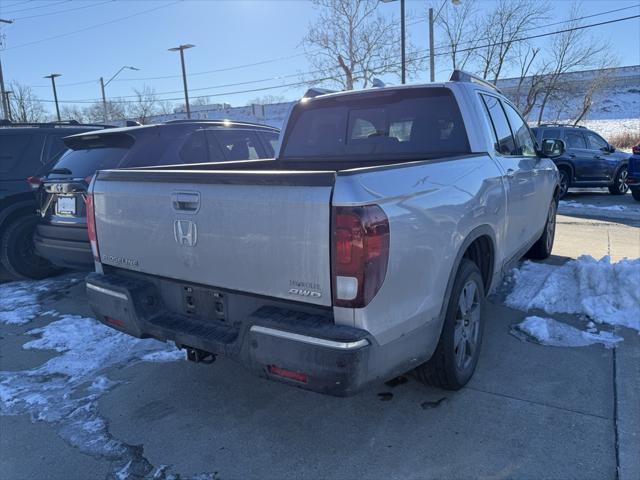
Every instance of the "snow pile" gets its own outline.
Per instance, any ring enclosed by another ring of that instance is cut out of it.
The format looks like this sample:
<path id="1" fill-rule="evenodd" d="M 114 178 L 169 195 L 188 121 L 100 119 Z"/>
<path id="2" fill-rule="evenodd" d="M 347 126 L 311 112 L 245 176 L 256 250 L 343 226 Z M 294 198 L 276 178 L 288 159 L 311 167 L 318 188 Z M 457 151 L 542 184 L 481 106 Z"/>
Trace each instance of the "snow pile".
<path id="1" fill-rule="evenodd" d="M 559 206 L 566 208 L 589 209 L 593 209 L 609 211 L 636 211 L 640 214 L 640 207 L 636 208 L 635 206 L 625 205 L 601 205 L 587 204 L 576 201 L 570 200 L 561 200 Z"/>
<path id="2" fill-rule="evenodd" d="M 599 343 L 603 344 L 606 348 L 611 348 L 624 339 L 609 332 L 597 332 L 583 331 L 565 323 L 554 320 L 554 319 L 535 316 L 530 316 L 520 323 L 512 326 L 511 333 L 518 338 L 526 341 L 530 340 L 543 345 L 561 347 L 581 347 Z"/>
<path id="3" fill-rule="evenodd" d="M 505 302 L 507 306 L 525 311 L 539 309 L 551 314 L 556 313 L 584 314 L 596 322 L 629 327 L 640 331 L 640 259 L 622 261 L 611 264 L 609 256 L 598 260 L 588 256 L 582 256 L 576 260 L 572 260 L 561 266 L 526 262 L 520 268 L 513 271 L 514 287 Z"/>
<path id="4" fill-rule="evenodd" d="M 184 354 L 172 346 L 150 339 L 140 340 L 106 327 L 93 319 L 76 316 L 67 316 L 42 328 L 31 330 L 28 334 L 41 336 L 24 344 L 24 349 L 51 349 L 62 353 L 36 368 L 24 371 L 0 371 L 0 415 L 30 415 L 33 420 L 53 424 L 62 438 L 86 454 L 106 458 L 119 470 L 128 465 L 126 478 L 142 478 L 154 469 L 142 455 L 142 448 L 128 445 L 113 438 L 108 431 L 106 422 L 98 413 L 98 400 L 100 396 L 118 384 L 100 373 L 112 367 L 120 368 L 142 361 L 168 362 L 184 358 Z"/>
<path id="5" fill-rule="evenodd" d="M 63 290 L 71 287 L 82 280 L 82 276 L 75 274 L 39 281 L 31 281 L 13 282 L 4 284 L 0 284 L 0 324 L 11 324 L 18 325 L 27 323 L 37 316 L 43 313 L 39 301 L 49 293 L 55 291 Z"/>

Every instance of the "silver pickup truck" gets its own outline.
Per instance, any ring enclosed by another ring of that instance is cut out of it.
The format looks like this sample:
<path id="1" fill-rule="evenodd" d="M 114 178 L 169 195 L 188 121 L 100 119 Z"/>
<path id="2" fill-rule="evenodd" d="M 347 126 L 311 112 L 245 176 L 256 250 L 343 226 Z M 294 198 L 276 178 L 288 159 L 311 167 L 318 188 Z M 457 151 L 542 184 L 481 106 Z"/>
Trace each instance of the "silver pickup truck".
<path id="1" fill-rule="evenodd" d="M 459 389 L 471 378 L 478 359 L 485 319 L 482 312 L 486 294 L 501 281 L 502 273 L 521 257 L 547 258 L 553 246 L 559 177 L 551 157 L 564 153 L 561 140 L 546 140 L 540 149 L 518 111 L 493 86 L 457 70 L 449 83 L 391 87 L 307 96 L 294 105 L 282 134 L 275 159 L 199 165 L 99 171 L 92 183 L 87 199 L 89 233 L 97 270 L 86 279 L 90 305 L 102 323 L 132 335 L 174 341 L 194 361 L 212 362 L 217 355 L 229 356 L 260 376 L 323 393 L 348 396 L 375 381 L 384 380 L 413 369 L 421 381 L 449 389 Z"/>

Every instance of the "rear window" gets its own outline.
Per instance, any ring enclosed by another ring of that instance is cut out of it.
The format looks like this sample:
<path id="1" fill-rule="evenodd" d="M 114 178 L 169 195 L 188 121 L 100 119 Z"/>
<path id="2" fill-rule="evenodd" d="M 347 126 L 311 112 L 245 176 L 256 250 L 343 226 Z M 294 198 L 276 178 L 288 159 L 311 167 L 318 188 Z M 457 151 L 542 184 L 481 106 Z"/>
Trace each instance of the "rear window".
<path id="1" fill-rule="evenodd" d="M 84 178 L 93 174 L 99 170 L 114 168 L 118 166 L 128 152 L 134 141 L 129 135 L 90 135 L 78 138 L 69 139 L 65 142 L 71 149 L 64 153 L 60 159 L 52 168 L 59 172 L 51 172 L 48 178 Z"/>
<path id="2" fill-rule="evenodd" d="M 433 155 L 469 153 L 470 149 L 465 128 L 456 100 L 447 88 L 427 88 L 390 91 L 382 91 L 375 95 L 368 93 L 364 95 L 357 94 L 319 100 L 297 105 L 292 113 L 291 126 L 285 137 L 281 156 L 285 159 L 338 158 L 350 157 L 365 160 L 378 160 L 427 157 Z"/>
<path id="3" fill-rule="evenodd" d="M 29 145 L 32 135 L 28 134 L 14 134 L 10 135 L 4 135 L 0 136 L 0 172 L 11 172 L 16 166 Z"/>

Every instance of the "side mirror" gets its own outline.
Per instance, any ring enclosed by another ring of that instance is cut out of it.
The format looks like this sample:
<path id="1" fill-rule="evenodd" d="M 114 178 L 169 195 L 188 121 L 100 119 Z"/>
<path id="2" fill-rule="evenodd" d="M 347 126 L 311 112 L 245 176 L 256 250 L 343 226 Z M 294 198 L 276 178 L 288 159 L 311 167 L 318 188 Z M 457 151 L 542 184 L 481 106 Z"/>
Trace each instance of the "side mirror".
<path id="1" fill-rule="evenodd" d="M 544 139 L 542 142 L 542 154 L 546 157 L 550 158 L 554 158 L 560 156 L 564 154 L 566 150 L 566 146 L 564 141 L 559 139 Z"/>

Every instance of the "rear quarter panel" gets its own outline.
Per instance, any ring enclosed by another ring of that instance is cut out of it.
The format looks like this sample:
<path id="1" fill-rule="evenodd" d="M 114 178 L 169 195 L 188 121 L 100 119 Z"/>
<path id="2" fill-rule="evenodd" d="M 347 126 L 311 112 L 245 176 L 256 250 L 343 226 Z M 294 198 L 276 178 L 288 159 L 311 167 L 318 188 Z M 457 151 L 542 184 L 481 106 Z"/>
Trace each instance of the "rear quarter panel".
<path id="1" fill-rule="evenodd" d="M 390 255 L 386 278 L 379 292 L 364 309 L 334 309 L 337 321 L 370 331 L 382 345 L 427 324 L 432 327 L 428 340 L 433 348 L 438 340 L 447 287 L 463 243 L 475 228 L 482 226 L 492 235 L 495 246 L 494 274 L 499 271 L 503 259 L 500 255 L 504 236 L 505 214 L 505 196 L 500 169 L 488 154 L 481 154 L 439 161 L 423 162 L 367 172 L 338 176 L 333 197 L 333 205 L 354 205 L 377 204 L 385 211 L 390 223 Z"/>

